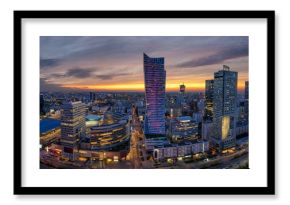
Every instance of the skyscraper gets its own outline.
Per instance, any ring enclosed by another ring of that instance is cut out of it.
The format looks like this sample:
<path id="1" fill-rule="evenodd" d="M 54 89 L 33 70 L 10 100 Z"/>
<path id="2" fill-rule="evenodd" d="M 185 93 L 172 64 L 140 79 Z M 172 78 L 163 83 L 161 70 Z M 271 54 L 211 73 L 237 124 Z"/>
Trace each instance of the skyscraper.
<path id="1" fill-rule="evenodd" d="M 214 83 L 213 106 L 213 120 L 215 132 L 214 133 L 214 137 L 216 144 L 218 144 L 220 149 L 228 148 L 234 146 L 236 142 L 236 124 L 237 118 L 236 114 L 237 104 L 237 81 L 238 73 L 234 71 L 230 71 L 230 69 L 228 66 L 224 65 L 222 70 L 214 73 Z"/>
<path id="2" fill-rule="evenodd" d="M 73 102 L 67 103 L 62 106 L 61 127 L 61 144 L 63 147 L 63 157 L 71 160 L 75 160 L 77 158 L 78 148 L 78 143 L 80 139 L 80 138 L 85 137 L 86 130 L 85 123 L 85 105 L 79 101 L 75 102 Z"/>
<path id="3" fill-rule="evenodd" d="M 180 84 L 180 89 L 178 94 L 177 103 L 180 108 L 182 108 L 185 102 L 185 88 L 186 88 L 184 84 L 182 84 L 181 86 Z"/>
<path id="4" fill-rule="evenodd" d="M 145 135 L 165 135 L 165 90 L 166 76 L 166 72 L 164 68 L 164 57 L 156 58 L 151 58 L 144 53 L 143 58 L 144 56 L 144 69 L 145 91 L 146 108 L 145 119 L 145 123 L 144 127 Z"/>
<path id="5" fill-rule="evenodd" d="M 205 106 L 204 119 L 207 121 L 212 121 L 213 115 L 213 104 L 214 88 L 214 80 L 206 80 L 205 83 L 206 84 L 205 91 Z"/>
<path id="6" fill-rule="evenodd" d="M 245 99 L 245 113 L 246 119 L 248 122 L 249 112 L 249 82 L 247 81 L 245 81 L 245 97 L 244 95 Z"/>
<path id="7" fill-rule="evenodd" d="M 180 93 L 185 93 L 185 88 L 187 87 L 183 84 L 181 85 L 180 86 Z"/>
<path id="8" fill-rule="evenodd" d="M 245 81 L 245 100 L 248 100 L 249 98 L 249 82 L 247 81 Z"/>
<path id="9" fill-rule="evenodd" d="M 44 98 L 43 94 L 40 94 L 40 115 L 45 114 L 44 105 Z"/>
<path id="10" fill-rule="evenodd" d="M 94 92 L 90 92 L 90 102 L 94 102 L 95 100 L 95 93 Z"/>

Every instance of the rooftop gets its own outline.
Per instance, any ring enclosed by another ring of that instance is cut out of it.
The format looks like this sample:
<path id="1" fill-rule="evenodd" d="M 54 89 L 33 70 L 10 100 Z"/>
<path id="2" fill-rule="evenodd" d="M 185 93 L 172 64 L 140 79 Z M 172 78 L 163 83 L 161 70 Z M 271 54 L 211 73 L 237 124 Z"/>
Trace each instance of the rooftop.
<path id="1" fill-rule="evenodd" d="M 193 119 L 189 116 L 179 116 L 181 117 L 177 117 L 177 120 L 181 122 L 189 122 Z"/>

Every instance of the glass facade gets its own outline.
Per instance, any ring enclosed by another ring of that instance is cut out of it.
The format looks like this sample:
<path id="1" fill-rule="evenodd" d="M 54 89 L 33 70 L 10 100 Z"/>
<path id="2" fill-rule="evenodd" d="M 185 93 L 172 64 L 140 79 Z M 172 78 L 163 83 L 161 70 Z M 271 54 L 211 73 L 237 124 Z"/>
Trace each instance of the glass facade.
<path id="1" fill-rule="evenodd" d="M 235 130 L 236 126 L 237 116 L 237 83 L 238 73 L 234 71 L 230 71 L 229 66 L 224 66 L 222 70 L 214 73 L 214 84 L 213 107 L 213 119 L 215 126 L 215 133 L 214 137 L 219 141 L 221 148 L 225 148 L 230 147 L 235 145 L 236 134 Z"/>
<path id="2" fill-rule="evenodd" d="M 205 83 L 206 86 L 205 91 L 205 111 L 204 116 L 205 120 L 209 120 L 212 121 L 213 115 L 213 103 L 214 87 L 214 80 L 206 80 Z"/>
<path id="3" fill-rule="evenodd" d="M 165 92 L 166 76 L 166 72 L 164 68 L 164 58 L 151 58 L 144 53 L 144 68 L 145 94 L 146 106 L 145 123 L 144 127 L 145 135 L 165 135 Z"/>
<path id="4" fill-rule="evenodd" d="M 130 137 L 128 130 L 128 128 L 127 121 L 122 120 L 124 121 L 120 121 L 117 123 L 109 125 L 105 125 L 92 127 L 90 129 L 90 145 L 92 150 L 104 150 L 112 148 L 125 143 L 129 141 Z"/>

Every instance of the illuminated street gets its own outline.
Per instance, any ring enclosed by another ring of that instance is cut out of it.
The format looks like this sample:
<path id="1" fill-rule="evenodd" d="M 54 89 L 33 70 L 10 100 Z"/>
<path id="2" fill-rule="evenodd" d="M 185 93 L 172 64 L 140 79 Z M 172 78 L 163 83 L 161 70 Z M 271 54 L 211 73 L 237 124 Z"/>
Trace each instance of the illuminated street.
<path id="1" fill-rule="evenodd" d="M 144 158 L 142 150 L 140 150 L 140 146 L 141 147 L 143 143 L 144 137 L 142 130 L 141 124 L 137 115 L 134 113 L 132 116 L 132 123 L 131 128 L 132 126 L 132 131 L 130 145 L 130 151 L 127 157 L 128 157 L 129 161 L 130 159 L 133 165 L 133 168 L 137 169 L 142 168 L 141 158 L 141 154 Z"/>

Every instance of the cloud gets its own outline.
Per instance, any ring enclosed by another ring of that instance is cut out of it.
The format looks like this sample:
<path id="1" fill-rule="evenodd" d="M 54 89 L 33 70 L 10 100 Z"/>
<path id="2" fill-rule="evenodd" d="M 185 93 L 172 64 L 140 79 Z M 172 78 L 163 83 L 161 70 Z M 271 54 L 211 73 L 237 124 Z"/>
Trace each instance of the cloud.
<path id="1" fill-rule="evenodd" d="M 112 73 L 110 74 L 104 74 L 96 75 L 95 77 L 99 78 L 97 79 L 106 80 L 110 80 L 117 77 L 122 76 L 126 76 L 130 74 L 131 73 Z"/>
<path id="2" fill-rule="evenodd" d="M 48 82 L 46 78 L 40 78 L 40 91 L 61 91 L 64 89 L 60 86 L 62 85 L 56 84 L 52 84 Z"/>
<path id="3" fill-rule="evenodd" d="M 66 77 L 65 74 L 53 73 L 54 74 L 50 74 L 49 77 L 52 78 L 62 78 Z"/>
<path id="4" fill-rule="evenodd" d="M 82 79 L 83 78 L 88 78 L 93 76 L 93 72 L 95 72 L 95 69 L 89 68 L 82 68 L 76 67 L 78 68 L 73 68 L 69 70 L 68 70 L 64 73 L 53 73 L 49 75 L 49 78 L 70 78 L 70 77 Z"/>
<path id="5" fill-rule="evenodd" d="M 96 75 L 95 77 L 102 80 L 109 80 L 114 78 L 115 77 L 111 74 L 99 74 L 101 75 Z"/>
<path id="6" fill-rule="evenodd" d="M 67 77 L 83 78 L 87 78 L 92 76 L 92 73 L 96 70 L 89 68 L 75 68 L 68 70 L 65 75 Z"/>
<path id="7" fill-rule="evenodd" d="M 40 59 L 40 69 L 52 67 L 58 66 L 60 62 L 59 61 L 58 59 Z"/>
<path id="8" fill-rule="evenodd" d="M 248 45 L 240 45 L 242 46 L 238 46 L 224 49 L 225 50 L 221 50 L 214 54 L 203 57 L 202 57 L 188 61 L 176 65 L 174 66 L 184 68 L 189 67 L 194 67 L 210 65 L 221 63 L 226 60 L 241 57 L 248 56 Z"/>
<path id="9" fill-rule="evenodd" d="M 96 78 L 102 80 L 109 80 L 113 79 L 117 77 L 130 75 L 132 73 L 122 72 L 118 73 L 118 71 L 104 74 L 99 74 L 95 75 L 94 72 L 98 69 L 88 68 L 74 68 L 69 70 L 64 73 L 53 73 L 49 75 L 49 79 L 51 79 L 58 78 L 56 79 L 65 78 L 71 78 L 71 77 L 80 79 L 87 78 Z"/>

